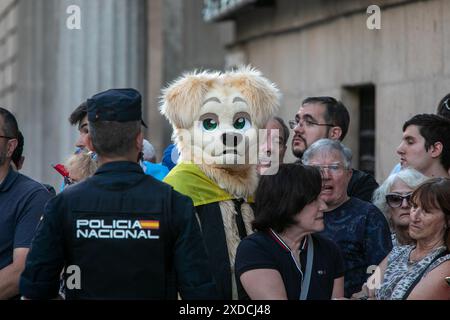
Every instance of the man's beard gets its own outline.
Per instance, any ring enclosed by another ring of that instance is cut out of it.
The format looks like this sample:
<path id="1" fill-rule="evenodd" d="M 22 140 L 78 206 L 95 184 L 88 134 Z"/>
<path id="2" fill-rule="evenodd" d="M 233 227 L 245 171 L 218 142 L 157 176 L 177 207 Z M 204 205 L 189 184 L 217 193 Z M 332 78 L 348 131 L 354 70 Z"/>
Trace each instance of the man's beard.
<path id="1" fill-rule="evenodd" d="M 292 151 L 295 157 L 299 159 L 301 159 L 303 155 L 305 150 L 298 150 L 298 149 L 296 150 L 292 149 Z"/>
<path id="2" fill-rule="evenodd" d="M 293 155 L 297 158 L 301 160 L 303 156 L 303 155 L 307 148 L 307 144 L 305 139 L 299 135 L 294 135 L 293 139 L 295 139 L 297 138 L 301 139 L 304 145 L 304 149 L 302 150 L 298 150 L 300 149 L 295 150 L 293 144 L 294 144 L 294 140 L 292 142 L 291 148 L 292 150 Z"/>

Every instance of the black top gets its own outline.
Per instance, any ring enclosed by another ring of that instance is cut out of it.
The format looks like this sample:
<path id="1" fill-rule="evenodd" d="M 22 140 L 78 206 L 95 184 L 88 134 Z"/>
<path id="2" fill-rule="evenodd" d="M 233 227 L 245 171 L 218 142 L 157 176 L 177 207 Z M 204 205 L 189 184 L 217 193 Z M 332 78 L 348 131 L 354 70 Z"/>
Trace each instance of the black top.
<path id="1" fill-rule="evenodd" d="M 371 202 L 373 193 L 379 186 L 377 182 L 373 176 L 365 172 L 356 169 L 352 169 L 353 173 L 347 189 L 347 194 L 351 197 L 355 197 L 365 201 Z"/>
<path id="2" fill-rule="evenodd" d="M 196 208 L 201 226 L 202 233 L 206 246 L 210 265 L 217 288 L 219 299 L 232 300 L 232 276 L 224 226 L 220 207 L 218 202 L 208 204 L 195 207 Z"/>
<path id="3" fill-rule="evenodd" d="M 368 271 L 370 266 L 377 266 L 388 254 L 392 248 L 391 236 L 387 220 L 376 206 L 365 201 L 352 197 L 337 208 L 324 213 L 324 219 L 325 229 L 319 234 L 332 241 L 338 245 L 342 252 L 346 269 L 345 276 L 345 297 L 350 298 L 352 294 L 360 291 L 362 286 L 366 281 L 370 274 Z"/>
<path id="4" fill-rule="evenodd" d="M 212 299 L 216 297 L 215 285 L 210 272 L 205 248 L 201 235 L 191 200 L 175 191 L 169 186 L 145 174 L 137 163 L 127 162 L 113 162 L 102 165 L 92 177 L 78 184 L 69 187 L 49 202 L 28 256 L 25 269 L 21 276 L 20 285 L 21 294 L 28 298 L 37 299 L 47 299 L 57 297 L 61 270 L 67 267 L 65 286 L 66 299 L 177 299 L 177 290 L 183 299 Z M 80 270 L 80 285 L 78 288 L 75 275 L 76 267 Z"/>
<path id="5" fill-rule="evenodd" d="M 288 300 L 299 300 L 301 291 L 302 275 L 305 271 L 307 259 L 307 245 L 305 245 L 301 251 L 300 256 L 302 274 L 298 269 L 289 249 L 271 232 L 257 232 L 242 240 L 237 250 L 235 268 L 239 294 L 240 299 L 249 299 L 240 282 L 240 276 L 247 271 L 257 269 L 274 269 L 280 272 L 287 294 Z M 344 265 L 342 256 L 338 247 L 332 242 L 318 235 L 314 234 L 312 236 L 314 243 L 314 254 L 310 284 L 307 300 L 327 300 L 331 299 L 333 288 L 334 280 L 344 275 Z"/>

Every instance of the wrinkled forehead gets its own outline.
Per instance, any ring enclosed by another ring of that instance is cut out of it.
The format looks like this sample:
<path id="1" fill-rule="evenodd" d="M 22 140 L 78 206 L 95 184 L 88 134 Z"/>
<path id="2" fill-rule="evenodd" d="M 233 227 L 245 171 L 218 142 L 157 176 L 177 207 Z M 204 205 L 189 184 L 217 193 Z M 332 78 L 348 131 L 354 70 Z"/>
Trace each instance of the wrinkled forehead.
<path id="1" fill-rule="evenodd" d="M 409 192 L 413 190 L 413 189 L 406 184 L 401 178 L 397 177 L 396 177 L 393 182 L 390 189 L 391 192 L 396 192 L 400 193 L 405 192 Z"/>
<path id="2" fill-rule="evenodd" d="M 323 149 L 317 151 L 310 157 L 309 162 L 311 164 L 326 164 L 324 165 L 333 164 L 343 164 L 344 160 L 342 154 L 337 150 L 331 150 L 327 148 L 323 148 Z"/>

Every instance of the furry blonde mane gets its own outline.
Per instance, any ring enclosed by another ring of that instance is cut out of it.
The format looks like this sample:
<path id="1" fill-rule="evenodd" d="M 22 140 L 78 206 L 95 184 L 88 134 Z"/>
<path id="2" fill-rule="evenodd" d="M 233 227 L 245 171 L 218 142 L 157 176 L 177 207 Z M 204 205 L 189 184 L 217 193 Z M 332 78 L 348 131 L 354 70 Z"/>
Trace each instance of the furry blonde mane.
<path id="1" fill-rule="evenodd" d="M 163 90 L 160 102 L 160 111 L 169 121 L 174 129 L 189 129 L 197 118 L 201 108 L 203 100 L 207 92 L 213 88 L 223 86 L 235 88 L 241 92 L 249 104 L 251 113 L 252 120 L 257 128 L 263 128 L 268 120 L 275 114 L 279 107 L 280 94 L 279 90 L 275 85 L 262 76 L 261 72 L 249 66 L 243 66 L 236 70 L 223 73 L 214 71 L 194 72 L 185 74 L 176 80 Z"/>
<path id="2" fill-rule="evenodd" d="M 268 120 L 277 112 L 280 102 L 280 90 L 257 70 L 249 66 L 244 66 L 234 70 L 222 73 L 214 71 L 210 71 L 186 73 L 176 80 L 163 90 L 160 103 L 160 111 L 169 121 L 173 127 L 173 139 L 181 153 L 180 160 L 191 159 L 191 148 L 186 144 L 191 142 L 181 137 L 183 130 L 190 130 L 199 118 L 204 100 L 209 91 L 219 88 L 233 88 L 240 92 L 247 103 L 252 124 L 255 129 L 264 128 Z M 223 189 L 235 196 L 246 198 L 254 193 L 258 180 L 255 165 L 240 165 L 223 167 L 214 165 L 200 164 L 200 169 Z"/>

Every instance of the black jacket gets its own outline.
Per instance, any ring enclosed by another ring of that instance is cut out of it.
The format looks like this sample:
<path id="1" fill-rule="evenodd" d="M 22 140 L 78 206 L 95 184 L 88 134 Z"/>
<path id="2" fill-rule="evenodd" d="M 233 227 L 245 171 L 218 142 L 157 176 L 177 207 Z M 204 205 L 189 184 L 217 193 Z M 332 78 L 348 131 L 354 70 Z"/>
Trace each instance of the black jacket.
<path id="1" fill-rule="evenodd" d="M 365 201 L 371 202 L 373 193 L 379 186 L 377 182 L 373 176 L 365 172 L 354 169 L 352 169 L 353 173 L 352 177 L 348 185 L 347 193 L 351 197 L 355 197 Z"/>
<path id="2" fill-rule="evenodd" d="M 25 269 L 20 279 L 20 291 L 23 296 L 33 299 L 49 299 L 58 296 L 61 269 L 66 268 L 65 279 L 65 291 L 67 299 L 176 299 L 178 291 L 183 299 L 212 299 L 216 297 L 216 290 L 209 267 L 206 251 L 195 216 L 195 212 L 191 200 L 175 191 L 169 186 L 145 174 L 138 164 L 130 162 L 113 162 L 102 165 L 92 177 L 83 182 L 69 187 L 49 202 L 28 256 Z M 74 286 L 74 273 L 68 273 L 73 265 L 81 271 L 79 287 Z"/>

